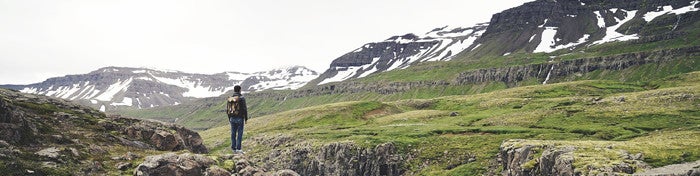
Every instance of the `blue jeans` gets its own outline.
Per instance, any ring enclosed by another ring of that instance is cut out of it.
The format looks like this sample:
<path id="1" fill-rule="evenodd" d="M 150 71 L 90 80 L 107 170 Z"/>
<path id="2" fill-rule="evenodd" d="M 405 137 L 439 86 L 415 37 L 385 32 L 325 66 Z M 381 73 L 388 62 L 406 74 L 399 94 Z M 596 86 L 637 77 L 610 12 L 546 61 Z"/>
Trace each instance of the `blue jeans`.
<path id="1" fill-rule="evenodd" d="M 231 127 L 231 148 L 234 150 L 241 150 L 241 146 L 243 134 L 244 123 L 244 119 L 240 117 L 230 117 L 229 120 Z"/>

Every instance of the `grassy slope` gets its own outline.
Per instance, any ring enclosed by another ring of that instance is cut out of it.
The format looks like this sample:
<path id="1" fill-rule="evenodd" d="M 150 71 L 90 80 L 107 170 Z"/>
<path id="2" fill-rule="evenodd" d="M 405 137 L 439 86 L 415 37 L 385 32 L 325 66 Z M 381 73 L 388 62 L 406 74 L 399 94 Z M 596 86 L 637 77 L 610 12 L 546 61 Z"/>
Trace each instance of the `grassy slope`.
<path id="1" fill-rule="evenodd" d="M 691 20 L 686 24 L 681 25 L 676 31 L 687 35 L 670 39 L 646 43 L 620 42 L 609 43 L 583 48 L 579 48 L 573 51 L 561 50 L 550 53 L 516 53 L 506 56 L 485 56 L 481 58 L 470 58 L 466 52 L 456 56 L 453 61 L 443 62 L 425 62 L 403 69 L 371 75 L 362 79 L 348 80 L 351 81 L 368 83 L 379 82 L 397 82 L 430 81 L 440 80 L 451 81 L 461 72 L 476 69 L 533 64 L 546 63 L 553 55 L 560 60 L 567 60 L 614 55 L 633 52 L 648 51 L 695 46 L 700 46 L 700 40 L 695 40 L 696 36 L 700 36 L 700 20 Z M 382 95 L 374 93 L 340 94 L 287 99 L 283 101 L 272 99 L 253 97 L 249 98 L 250 113 L 253 118 L 265 115 L 301 108 L 338 102 L 351 101 L 392 101 L 410 99 L 422 99 L 453 95 L 468 95 L 506 89 L 507 85 L 501 82 L 491 82 L 481 84 L 458 86 L 447 86 L 439 88 L 417 88 L 409 92 L 387 95 Z M 177 106 L 156 108 L 143 110 L 124 110 L 118 113 L 128 116 L 153 119 L 172 122 L 177 118 L 177 123 L 195 130 L 204 130 L 217 126 L 226 125 L 226 119 L 221 111 L 224 107 L 223 98 L 207 98 Z M 621 71 L 597 71 L 579 76 L 573 76 L 558 80 L 552 80 L 549 82 L 560 82 L 580 80 L 600 79 L 630 82 L 645 82 L 662 78 L 671 75 L 691 72 L 700 70 L 700 58 L 696 56 L 692 58 L 684 58 L 661 64 L 650 64 L 634 67 Z M 514 86 L 525 86 L 538 84 L 543 80 L 528 80 L 517 84 Z M 277 91 L 283 94 L 289 91 Z"/>
<path id="2" fill-rule="evenodd" d="M 645 161 L 655 166 L 700 159 L 699 135 L 700 127 L 700 71 L 666 78 L 662 81 L 650 83 L 661 87 L 645 84 L 627 83 L 611 81 L 583 81 L 515 88 L 474 95 L 449 96 L 431 99 L 416 99 L 386 102 L 372 101 L 360 101 L 336 103 L 283 112 L 250 120 L 247 129 L 247 137 L 281 134 L 290 135 L 320 144 L 337 141 L 354 141 L 359 144 L 369 146 L 391 141 L 398 145 L 402 153 L 416 155 L 406 166 L 410 173 L 433 175 L 456 175 L 484 173 L 494 167 L 495 157 L 502 142 L 508 139 L 560 140 L 576 145 L 583 145 L 589 141 L 618 141 L 621 147 L 630 151 L 644 153 Z M 222 152 L 228 144 L 228 127 L 224 126 L 201 132 L 206 143 L 217 152 Z M 250 153 L 264 155 L 266 149 L 257 149 Z M 459 116 L 450 116 L 450 112 L 458 112 Z M 470 158 L 475 158 L 475 162 L 465 162 Z M 662 136 L 677 136 L 671 139 Z"/>

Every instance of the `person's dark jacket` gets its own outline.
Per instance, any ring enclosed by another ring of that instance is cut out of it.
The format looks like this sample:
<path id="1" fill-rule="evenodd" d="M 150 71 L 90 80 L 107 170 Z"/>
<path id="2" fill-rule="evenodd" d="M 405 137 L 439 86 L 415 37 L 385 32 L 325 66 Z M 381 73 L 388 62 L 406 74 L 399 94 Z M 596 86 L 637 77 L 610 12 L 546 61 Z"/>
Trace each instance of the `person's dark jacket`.
<path id="1" fill-rule="evenodd" d="M 240 114 L 237 116 L 231 116 L 228 118 L 234 118 L 232 117 L 240 118 L 244 118 L 245 121 L 249 120 L 248 119 L 247 106 L 245 98 L 241 93 L 235 92 L 234 93 L 232 96 L 239 96 L 240 98 Z M 232 107 L 229 107 L 227 104 L 227 111 Z"/>

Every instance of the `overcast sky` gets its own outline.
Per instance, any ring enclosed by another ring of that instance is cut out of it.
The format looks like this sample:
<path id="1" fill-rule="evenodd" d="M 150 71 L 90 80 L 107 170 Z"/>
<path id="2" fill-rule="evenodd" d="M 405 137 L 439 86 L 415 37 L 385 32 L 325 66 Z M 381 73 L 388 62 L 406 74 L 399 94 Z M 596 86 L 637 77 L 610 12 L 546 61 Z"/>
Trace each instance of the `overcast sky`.
<path id="1" fill-rule="evenodd" d="M 332 60 L 369 42 L 382 41 L 392 36 L 410 33 L 423 34 L 435 28 L 447 25 L 467 27 L 477 23 L 488 22 L 492 14 L 533 0 L 470 1 L 466 0 L 279 0 L 53 0 L 0 0 L 0 84 L 24 84 L 40 82 L 48 78 L 70 74 L 82 74 L 107 66 L 144 67 L 177 70 L 186 72 L 211 74 L 227 71 L 253 72 L 294 65 L 300 65 L 321 72 L 328 68 Z"/>

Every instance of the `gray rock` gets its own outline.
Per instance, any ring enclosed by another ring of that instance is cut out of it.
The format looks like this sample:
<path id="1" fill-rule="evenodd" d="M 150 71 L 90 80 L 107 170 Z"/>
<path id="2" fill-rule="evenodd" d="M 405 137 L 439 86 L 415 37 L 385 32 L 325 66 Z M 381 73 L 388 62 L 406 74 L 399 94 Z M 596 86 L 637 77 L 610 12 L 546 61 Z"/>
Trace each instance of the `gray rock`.
<path id="1" fill-rule="evenodd" d="M 150 141 L 155 145 L 156 149 L 166 151 L 173 151 L 177 146 L 179 141 L 176 141 L 176 140 L 175 136 L 171 133 L 170 133 L 166 131 L 158 130 L 150 137 Z"/>
<path id="2" fill-rule="evenodd" d="M 216 162 L 208 157 L 202 155 L 185 153 L 186 154 L 177 155 L 174 153 L 166 153 L 166 154 L 150 156 L 146 157 L 145 161 L 137 166 L 134 172 L 134 175 L 201 175 L 205 175 L 206 169 Z"/>
<path id="3" fill-rule="evenodd" d="M 123 171 L 127 170 L 133 166 L 131 163 L 125 162 L 120 162 L 119 164 L 118 162 L 116 166 L 115 166 L 118 170 L 122 170 Z"/>
<path id="4" fill-rule="evenodd" d="M 58 148 L 54 147 L 49 147 L 51 148 L 48 148 L 41 150 L 37 152 L 34 153 L 37 155 L 42 156 L 54 159 L 58 158 L 60 150 Z"/>
<path id="5" fill-rule="evenodd" d="M 318 147 L 314 147 L 305 143 L 300 143 L 296 145 L 279 149 L 274 155 L 270 155 L 254 163 L 264 163 L 264 168 L 271 170 L 292 170 L 301 175 L 401 175 L 404 171 L 401 166 L 403 162 L 402 157 L 397 153 L 394 145 L 390 143 L 381 144 L 371 148 L 360 147 L 351 142 L 341 142 L 328 144 Z M 266 145 L 266 143 L 260 143 L 257 145 Z M 261 140 L 258 142 L 269 141 L 267 140 Z M 273 145 L 284 146 L 278 144 Z"/>
<path id="6" fill-rule="evenodd" d="M 213 166 L 209 168 L 208 168 L 205 173 L 204 175 L 207 176 L 231 176 L 231 173 L 228 171 L 217 166 Z"/>
<path id="7" fill-rule="evenodd" d="M 280 170 L 271 175 L 276 176 L 299 176 L 301 175 L 295 172 L 296 171 L 288 170 Z"/>

